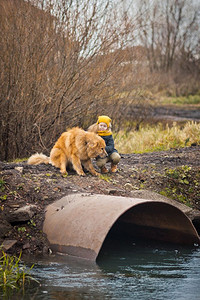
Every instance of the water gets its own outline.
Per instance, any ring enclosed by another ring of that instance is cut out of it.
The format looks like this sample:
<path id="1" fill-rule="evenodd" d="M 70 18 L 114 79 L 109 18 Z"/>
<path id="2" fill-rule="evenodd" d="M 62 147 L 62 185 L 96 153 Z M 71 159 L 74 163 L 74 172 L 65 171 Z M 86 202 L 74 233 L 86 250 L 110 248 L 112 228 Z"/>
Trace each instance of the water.
<path id="1" fill-rule="evenodd" d="M 37 261 L 30 260 L 36 264 L 31 273 L 40 283 L 30 287 L 23 296 L 16 296 L 12 299 L 55 299 L 59 300 L 70 299 L 116 299 L 159 300 L 163 299 L 190 300 L 200 300 L 200 248 L 192 249 L 173 245 L 142 243 L 138 241 L 124 243 L 123 241 L 118 242 L 112 241 L 107 241 L 97 263 L 71 257 L 58 255 L 47 258 L 37 258 Z"/>

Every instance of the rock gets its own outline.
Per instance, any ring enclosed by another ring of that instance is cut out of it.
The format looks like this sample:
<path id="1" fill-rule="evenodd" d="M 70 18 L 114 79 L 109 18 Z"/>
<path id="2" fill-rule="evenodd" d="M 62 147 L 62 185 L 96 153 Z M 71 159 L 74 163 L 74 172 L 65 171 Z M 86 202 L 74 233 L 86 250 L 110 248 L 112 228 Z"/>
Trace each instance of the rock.
<path id="1" fill-rule="evenodd" d="M 18 209 L 6 216 L 7 221 L 11 223 L 25 222 L 30 220 L 34 215 L 36 211 L 36 205 L 28 205 L 23 207 L 22 207 Z"/>
<path id="2" fill-rule="evenodd" d="M 121 192 L 121 195 L 124 191 L 121 189 L 108 189 L 107 191 L 109 195 L 119 195 Z"/>
<path id="3" fill-rule="evenodd" d="M 31 248 L 30 247 L 30 243 L 28 242 L 25 244 L 24 244 L 22 248 L 23 248 L 23 250 Z"/>
<path id="4" fill-rule="evenodd" d="M 46 246 L 44 246 L 42 251 L 43 255 L 47 255 L 49 251 L 49 248 Z"/>
<path id="5" fill-rule="evenodd" d="M 14 246 L 17 242 L 17 240 L 4 240 L 1 246 L 2 246 L 3 251 L 6 251 L 13 247 L 13 244 Z"/>
<path id="6" fill-rule="evenodd" d="M 20 171 L 18 172 L 23 173 L 23 167 L 17 166 L 19 167 L 15 167 L 15 170 Z"/>
<path id="7" fill-rule="evenodd" d="M 125 189 L 129 190 L 133 190 L 133 185 L 130 183 L 125 183 L 125 186 L 124 184 Z"/>
<path id="8" fill-rule="evenodd" d="M 11 224 L 7 222 L 9 221 L 5 220 L 3 216 L 0 216 L 0 237 L 4 237 L 5 236 L 7 232 L 9 232 L 12 228 Z"/>

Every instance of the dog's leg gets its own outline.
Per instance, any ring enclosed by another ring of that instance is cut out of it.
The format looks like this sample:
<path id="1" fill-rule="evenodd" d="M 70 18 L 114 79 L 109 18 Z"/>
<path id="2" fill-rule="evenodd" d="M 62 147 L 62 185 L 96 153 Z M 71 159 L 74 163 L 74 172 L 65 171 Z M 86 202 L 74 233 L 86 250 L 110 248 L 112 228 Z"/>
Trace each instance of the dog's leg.
<path id="1" fill-rule="evenodd" d="M 67 175 L 68 173 L 66 170 L 67 160 L 65 154 L 62 154 L 60 158 L 60 171 L 63 175 Z"/>
<path id="2" fill-rule="evenodd" d="M 86 160 L 88 161 L 84 161 L 82 162 L 84 167 L 93 175 L 95 176 L 99 176 L 101 174 L 97 172 L 96 171 L 93 166 L 91 160 Z"/>
<path id="3" fill-rule="evenodd" d="M 82 168 L 81 162 L 79 158 L 75 155 L 72 155 L 72 164 L 74 169 L 77 173 L 77 174 L 81 176 L 85 176 L 85 174 Z"/>
<path id="4" fill-rule="evenodd" d="M 66 170 L 67 160 L 67 158 L 65 154 L 61 149 L 57 148 L 53 148 L 50 154 L 50 163 L 54 166 L 58 168 L 60 168 L 60 172 L 63 174 L 67 175 L 68 174 Z"/>

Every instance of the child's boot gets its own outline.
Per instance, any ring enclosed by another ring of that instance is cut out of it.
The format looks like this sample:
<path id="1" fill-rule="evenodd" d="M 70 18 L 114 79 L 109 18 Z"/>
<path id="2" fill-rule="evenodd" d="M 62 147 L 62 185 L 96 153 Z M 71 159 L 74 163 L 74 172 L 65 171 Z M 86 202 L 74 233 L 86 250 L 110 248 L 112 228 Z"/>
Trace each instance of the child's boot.
<path id="1" fill-rule="evenodd" d="M 101 173 L 104 174 L 108 173 L 108 169 L 104 166 L 102 166 L 101 169 Z"/>
<path id="2" fill-rule="evenodd" d="M 116 173 L 117 171 L 117 165 L 114 165 L 112 162 L 111 167 L 111 171 L 112 173 Z"/>

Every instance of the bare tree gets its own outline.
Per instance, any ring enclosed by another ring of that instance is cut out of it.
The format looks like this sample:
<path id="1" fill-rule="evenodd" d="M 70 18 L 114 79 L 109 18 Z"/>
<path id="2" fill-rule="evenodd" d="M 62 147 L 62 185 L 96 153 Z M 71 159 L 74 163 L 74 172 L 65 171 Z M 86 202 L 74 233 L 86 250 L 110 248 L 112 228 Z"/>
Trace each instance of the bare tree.
<path id="1" fill-rule="evenodd" d="M 131 27 L 123 17 L 120 19 L 112 2 L 95 0 L 53 1 L 44 1 L 0 0 L 1 25 L 0 42 L 2 50 L 0 56 L 0 82 L 2 94 L 0 125 L 1 130 L 0 137 L 1 155 L 0 159 L 6 160 L 10 158 L 21 157 L 28 155 L 34 151 L 48 151 L 58 136 L 66 127 L 85 124 L 86 114 L 88 119 L 99 111 L 104 112 L 109 101 L 119 88 L 118 80 L 116 76 L 123 58 L 120 51 L 114 51 L 123 47 Z"/>
<path id="2" fill-rule="evenodd" d="M 140 33 L 140 40 L 146 49 L 151 71 L 156 70 L 160 70 L 167 71 L 171 70 L 179 57 L 182 50 L 195 52 L 198 48 L 199 42 L 200 30 L 198 25 L 200 18 L 199 12 L 200 7 L 198 3 L 193 2 L 186 0 L 148 1 L 141 1 L 140 7 L 141 17 L 139 21 L 143 27 L 143 29 Z"/>

